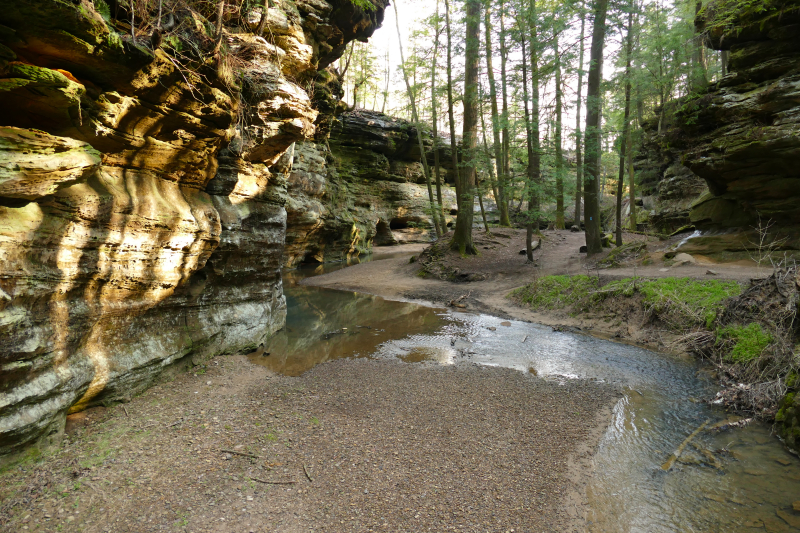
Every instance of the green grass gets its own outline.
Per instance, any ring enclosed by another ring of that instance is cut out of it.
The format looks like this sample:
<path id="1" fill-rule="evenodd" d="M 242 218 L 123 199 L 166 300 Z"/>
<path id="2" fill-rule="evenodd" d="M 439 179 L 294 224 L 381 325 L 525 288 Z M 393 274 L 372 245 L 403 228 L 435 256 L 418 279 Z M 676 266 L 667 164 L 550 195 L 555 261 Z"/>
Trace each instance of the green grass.
<path id="1" fill-rule="evenodd" d="M 685 322 L 698 324 L 710 328 L 725 300 L 741 293 L 741 285 L 736 281 L 713 280 L 699 280 L 691 278 L 675 278 L 670 277 L 650 280 L 636 280 L 629 278 L 612 282 L 603 287 L 603 293 L 632 296 L 635 291 L 643 295 L 645 304 L 649 305 L 655 313 L 674 312 L 685 318 Z"/>
<path id="2" fill-rule="evenodd" d="M 515 299 L 528 304 L 535 309 L 558 309 L 573 305 L 589 297 L 592 292 L 598 287 L 598 279 L 583 275 L 570 276 L 564 275 L 553 275 L 539 278 L 534 282 L 519 288 L 511 292 L 510 296 Z"/>
<path id="3" fill-rule="evenodd" d="M 735 341 L 735 345 L 725 358 L 731 362 L 742 364 L 747 363 L 759 357 L 767 346 L 773 342 L 772 335 L 764 331 L 761 325 L 757 323 L 752 323 L 745 326 L 728 326 L 722 329 L 718 333 L 718 339 L 727 339 Z"/>

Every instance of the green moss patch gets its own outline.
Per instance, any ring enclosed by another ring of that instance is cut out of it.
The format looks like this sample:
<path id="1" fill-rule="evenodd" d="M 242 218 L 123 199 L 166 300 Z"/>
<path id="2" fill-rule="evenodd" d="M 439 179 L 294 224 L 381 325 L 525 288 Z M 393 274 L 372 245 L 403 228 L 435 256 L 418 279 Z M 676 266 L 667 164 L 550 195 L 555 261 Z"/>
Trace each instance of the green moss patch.
<path id="1" fill-rule="evenodd" d="M 736 343 L 725 358 L 727 361 L 742 364 L 748 363 L 759 357 L 769 344 L 773 343 L 773 336 L 766 332 L 759 323 L 752 323 L 745 326 L 739 326 L 731 325 L 721 329 L 718 333 L 718 339 L 723 340 L 730 340 Z"/>
<path id="2" fill-rule="evenodd" d="M 635 291 L 643 295 L 645 304 L 650 307 L 650 311 L 660 314 L 671 313 L 679 319 L 678 326 L 703 325 L 710 328 L 725 300 L 741 293 L 742 289 L 738 282 L 718 280 L 699 280 L 691 278 L 674 278 L 670 277 L 648 280 L 637 280 L 630 278 L 612 282 L 602 288 L 604 293 L 632 296 Z"/>
<path id="3" fill-rule="evenodd" d="M 598 279 L 583 275 L 572 276 L 560 275 L 540 277 L 532 283 L 514 290 L 508 295 L 513 299 L 528 304 L 531 308 L 552 310 L 571 306 L 588 298 L 598 287 Z"/>

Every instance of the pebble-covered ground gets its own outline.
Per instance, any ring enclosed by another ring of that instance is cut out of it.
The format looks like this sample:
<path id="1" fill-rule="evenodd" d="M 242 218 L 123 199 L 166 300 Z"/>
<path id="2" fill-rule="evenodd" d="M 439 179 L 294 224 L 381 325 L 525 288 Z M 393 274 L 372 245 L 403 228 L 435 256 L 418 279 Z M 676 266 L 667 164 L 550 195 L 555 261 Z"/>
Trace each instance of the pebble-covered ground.
<path id="1" fill-rule="evenodd" d="M 595 383 L 547 381 L 512 370 L 465 365 L 444 367 L 362 359 L 341 360 L 320 365 L 298 378 L 277 376 L 239 356 L 214 358 L 209 364 L 149 390 L 127 404 L 95 409 L 70 417 L 68 436 L 59 449 L 4 469 L 0 475 L 0 531 L 150 532 L 155 531 L 218 532 L 421 532 L 425 531 L 504 532 L 572 531 L 582 514 L 580 492 L 592 451 L 601 435 L 617 392 Z"/>

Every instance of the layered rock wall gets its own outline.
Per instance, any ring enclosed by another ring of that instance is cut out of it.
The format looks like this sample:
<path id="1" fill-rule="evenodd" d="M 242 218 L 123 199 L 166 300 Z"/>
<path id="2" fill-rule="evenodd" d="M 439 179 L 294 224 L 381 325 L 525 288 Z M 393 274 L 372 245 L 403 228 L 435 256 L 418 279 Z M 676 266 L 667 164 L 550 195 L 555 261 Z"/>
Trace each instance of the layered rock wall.
<path id="1" fill-rule="evenodd" d="M 792 0 L 766 0 L 755 9 L 745 9 L 744 4 L 722 0 L 707 3 L 696 22 L 712 48 L 730 51 L 729 73 L 711 86 L 703 95 L 680 102 L 674 117 L 675 124 L 659 138 L 659 144 L 678 156 L 683 166 L 706 182 L 709 190 L 690 204 L 689 220 L 702 232 L 702 236 L 688 240 L 681 249 L 690 253 L 711 254 L 724 259 L 738 259 L 771 252 L 773 256 L 800 255 L 800 170 L 797 164 L 800 157 L 800 48 L 800 6 Z M 670 160 L 669 154 L 662 153 L 662 159 Z"/>
<path id="2" fill-rule="evenodd" d="M 118 25 L 88 0 L 33 0 L 4 4 L 0 14 L 0 252 L 0 456 L 62 429 L 65 413 L 107 401 L 124 400 L 150 384 L 166 367 L 256 347 L 283 325 L 286 313 L 280 274 L 285 233 L 287 192 L 295 142 L 312 137 L 323 122 L 304 88 L 312 83 L 317 72 L 335 60 L 349 40 L 367 38 L 381 22 L 385 1 L 374 0 L 375 9 L 364 11 L 347 0 L 273 1 L 268 18 L 268 40 L 252 34 L 248 23 L 224 32 L 223 54 L 215 58 L 208 23 L 187 3 L 167 2 L 170 24 L 161 46 L 153 35 L 138 35 L 137 42 L 117 31 Z"/>
<path id="3" fill-rule="evenodd" d="M 288 216 L 285 262 L 290 267 L 302 262 L 322 262 L 346 259 L 369 251 L 372 245 L 386 245 L 416 242 L 430 242 L 435 236 L 415 126 L 405 121 L 367 110 L 354 110 L 338 116 L 332 127 L 329 143 L 297 143 L 292 171 L 289 175 L 289 200 L 286 205 Z M 448 213 L 455 208 L 455 194 L 446 184 L 453 170 L 445 167 L 443 174 L 443 202 Z M 449 157 L 449 151 L 441 156 Z"/>

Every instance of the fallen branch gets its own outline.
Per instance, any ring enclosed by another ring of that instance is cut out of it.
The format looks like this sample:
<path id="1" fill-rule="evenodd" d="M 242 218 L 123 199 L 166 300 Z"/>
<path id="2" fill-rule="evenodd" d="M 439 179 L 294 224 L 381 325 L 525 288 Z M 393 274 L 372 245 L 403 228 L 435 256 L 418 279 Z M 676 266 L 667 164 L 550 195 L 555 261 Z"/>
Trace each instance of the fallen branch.
<path id="1" fill-rule="evenodd" d="M 468 292 L 468 293 L 457 298 L 449 301 L 448 306 L 453 307 L 459 307 L 461 308 L 466 307 L 465 305 L 460 303 L 463 300 L 469 297 L 471 293 L 471 291 Z"/>
<path id="2" fill-rule="evenodd" d="M 293 480 L 287 481 L 278 481 L 264 480 L 257 478 L 252 477 L 248 477 L 250 480 L 265 484 L 279 484 L 277 485 L 286 484 L 295 484 L 298 482 Z"/>
<path id="3" fill-rule="evenodd" d="M 235 451 L 231 450 L 221 449 L 220 452 L 225 453 L 229 453 L 237 455 L 242 456 L 258 459 L 260 459 L 260 456 L 248 453 Z"/>
<path id="4" fill-rule="evenodd" d="M 309 473 L 305 464 L 302 465 L 306 478 L 307 477 L 309 481 L 309 482 L 313 482 L 313 480 Z"/>
<path id="5" fill-rule="evenodd" d="M 685 439 L 662 466 L 662 470 L 667 471 L 671 469 L 675 462 L 680 456 L 685 448 L 705 427 L 709 422 L 709 420 L 706 420 Z"/>

